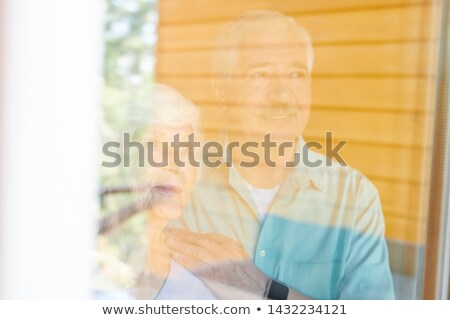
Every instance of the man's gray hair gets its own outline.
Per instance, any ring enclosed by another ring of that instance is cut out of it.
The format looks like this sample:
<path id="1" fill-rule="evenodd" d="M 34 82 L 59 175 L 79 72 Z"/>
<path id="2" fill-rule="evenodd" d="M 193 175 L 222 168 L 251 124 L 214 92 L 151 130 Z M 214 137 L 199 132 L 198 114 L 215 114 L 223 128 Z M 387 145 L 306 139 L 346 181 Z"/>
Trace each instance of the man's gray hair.
<path id="1" fill-rule="evenodd" d="M 278 12 L 266 11 L 259 10 L 246 13 L 236 18 L 225 26 L 217 36 L 216 39 L 212 62 L 214 77 L 228 78 L 232 75 L 237 59 L 239 48 L 248 33 L 253 32 L 267 33 L 279 30 L 283 32 L 286 28 L 290 28 L 298 33 L 300 40 L 305 44 L 307 52 L 307 65 L 309 73 L 312 72 L 314 56 L 311 37 L 305 28 L 301 27 L 293 18 Z"/>

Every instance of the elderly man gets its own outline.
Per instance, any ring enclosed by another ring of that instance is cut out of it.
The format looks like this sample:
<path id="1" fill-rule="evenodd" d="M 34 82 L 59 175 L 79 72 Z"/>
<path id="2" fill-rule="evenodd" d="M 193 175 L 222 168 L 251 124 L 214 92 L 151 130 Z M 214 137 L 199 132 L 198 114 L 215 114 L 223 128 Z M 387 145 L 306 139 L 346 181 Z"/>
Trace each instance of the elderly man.
<path id="1" fill-rule="evenodd" d="M 234 20 L 219 34 L 214 59 L 214 91 L 227 116 L 227 145 L 252 143 L 252 150 L 262 161 L 255 161 L 250 165 L 245 165 L 246 153 L 237 148 L 230 148 L 228 163 L 216 168 L 205 168 L 202 182 L 198 184 L 189 208 L 183 216 L 184 228 L 171 228 L 167 242 L 174 260 L 197 276 L 208 291 L 204 298 L 241 299 L 299 299 L 303 298 L 326 299 L 393 299 L 394 295 L 384 234 L 384 221 L 377 190 L 370 181 L 354 169 L 329 161 L 324 157 L 311 151 L 307 153 L 308 163 L 323 164 L 310 166 L 303 161 L 292 166 L 296 151 L 306 147 L 301 135 L 308 121 L 311 103 L 311 74 L 313 62 L 313 51 L 310 36 L 293 19 L 274 12 L 257 11 L 246 14 Z M 283 151 L 278 153 L 267 146 L 283 146 Z"/>

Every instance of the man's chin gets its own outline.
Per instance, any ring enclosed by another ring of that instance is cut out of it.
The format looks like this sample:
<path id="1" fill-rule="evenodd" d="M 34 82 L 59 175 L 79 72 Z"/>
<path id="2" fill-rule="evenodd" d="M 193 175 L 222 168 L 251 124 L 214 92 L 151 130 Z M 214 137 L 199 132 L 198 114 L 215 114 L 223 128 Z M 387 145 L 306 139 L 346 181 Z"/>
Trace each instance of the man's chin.
<path id="1" fill-rule="evenodd" d="M 275 142 L 280 143 L 284 141 L 290 141 L 294 140 L 301 134 L 302 130 L 300 130 L 300 126 L 298 122 L 289 121 L 281 122 L 283 121 L 275 122 L 275 121 L 270 123 L 270 124 L 266 126 L 267 130 L 270 134 L 271 140 Z"/>

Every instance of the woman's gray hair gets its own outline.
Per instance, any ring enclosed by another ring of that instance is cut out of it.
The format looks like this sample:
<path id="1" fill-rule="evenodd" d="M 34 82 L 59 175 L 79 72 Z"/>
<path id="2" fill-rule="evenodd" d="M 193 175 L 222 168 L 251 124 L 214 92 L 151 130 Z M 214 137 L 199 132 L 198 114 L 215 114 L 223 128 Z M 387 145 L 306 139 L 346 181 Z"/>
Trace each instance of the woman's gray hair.
<path id="1" fill-rule="evenodd" d="M 148 132 L 153 126 L 158 124 L 173 125 L 178 125 L 187 124 L 191 125 L 196 138 L 200 139 L 202 134 L 199 111 L 195 105 L 189 100 L 183 96 L 175 89 L 167 85 L 156 83 L 141 88 L 138 95 L 135 100 L 129 113 L 130 132 L 131 136 L 140 136 L 141 133 Z"/>
<path id="2" fill-rule="evenodd" d="M 307 65 L 309 73 L 312 72 L 314 56 L 311 37 L 307 31 L 296 22 L 293 18 L 278 12 L 258 10 L 259 11 L 251 11 L 236 18 L 225 26 L 219 33 L 216 38 L 212 64 L 214 77 L 219 78 L 228 78 L 232 75 L 237 59 L 239 48 L 247 35 L 254 32 L 264 33 L 276 31 L 280 29 L 284 29 L 289 28 L 297 32 L 301 41 L 305 44 L 307 52 Z"/>

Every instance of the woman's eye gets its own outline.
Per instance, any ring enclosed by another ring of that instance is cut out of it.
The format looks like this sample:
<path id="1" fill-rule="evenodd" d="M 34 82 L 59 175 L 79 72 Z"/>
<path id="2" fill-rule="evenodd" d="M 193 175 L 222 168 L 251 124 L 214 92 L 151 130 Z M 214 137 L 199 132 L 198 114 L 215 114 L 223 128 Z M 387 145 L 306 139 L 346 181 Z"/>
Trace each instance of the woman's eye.
<path id="1" fill-rule="evenodd" d="M 183 147 L 185 148 L 180 148 L 180 154 L 184 155 L 188 155 L 189 153 L 189 148 L 187 147 Z"/>
<path id="2" fill-rule="evenodd" d="M 153 150 L 159 149 L 160 145 L 161 147 L 161 142 L 157 140 L 153 140 L 149 141 L 149 143 L 151 146 Z"/>

